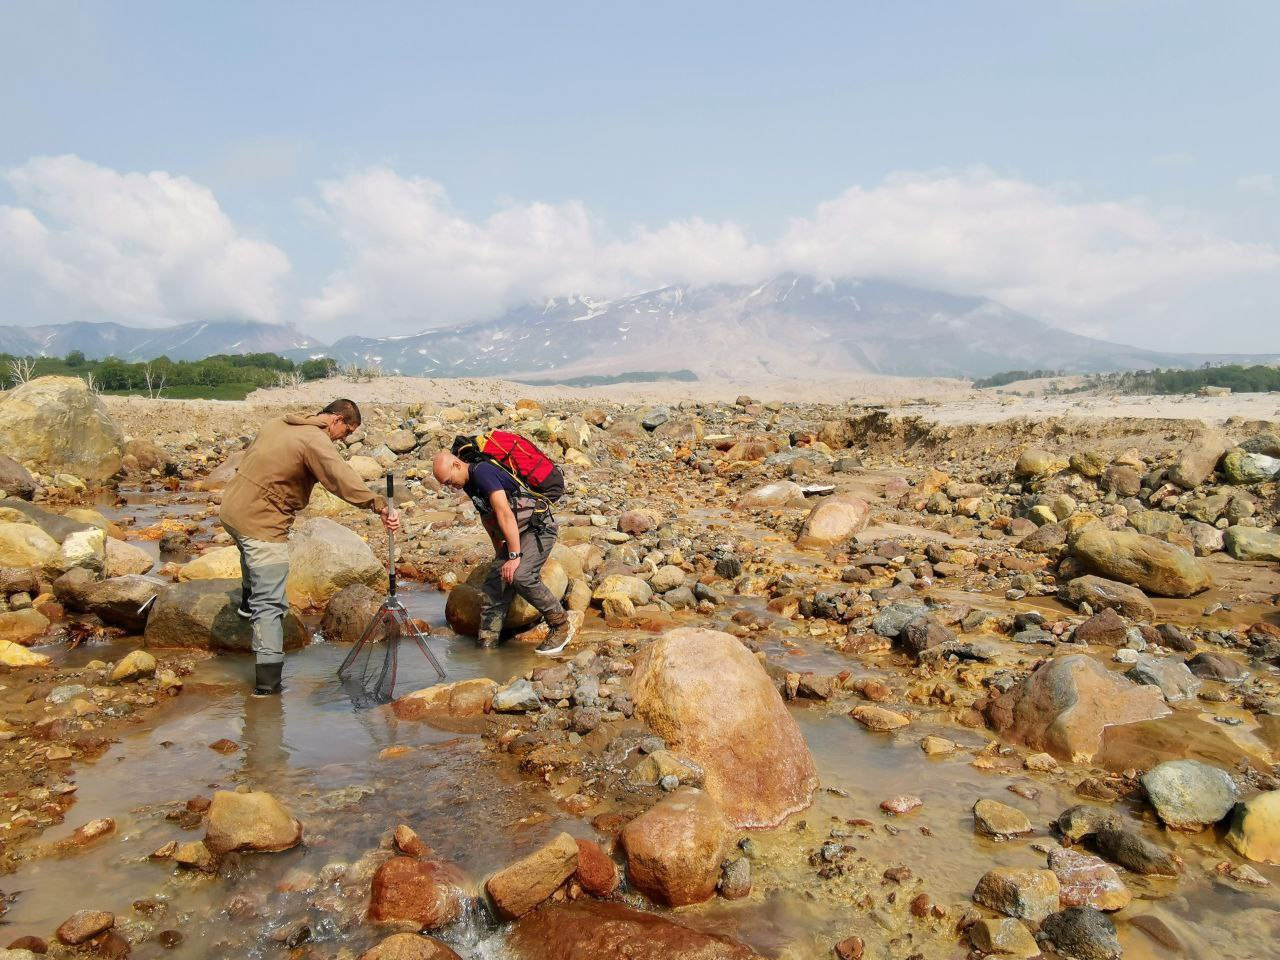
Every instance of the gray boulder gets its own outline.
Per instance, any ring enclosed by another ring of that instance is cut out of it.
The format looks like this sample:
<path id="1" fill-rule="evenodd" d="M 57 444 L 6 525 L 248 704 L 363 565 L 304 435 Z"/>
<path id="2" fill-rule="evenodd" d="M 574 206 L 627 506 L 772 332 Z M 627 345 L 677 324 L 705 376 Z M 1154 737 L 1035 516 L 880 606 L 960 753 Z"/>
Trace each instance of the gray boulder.
<path id="1" fill-rule="evenodd" d="M 1115 925 L 1107 915 L 1096 909 L 1085 905 L 1066 909 L 1046 917 L 1041 926 L 1042 935 L 1047 939 L 1057 953 L 1067 960 L 1119 960 L 1122 952 Z"/>
<path id="2" fill-rule="evenodd" d="M 1160 818 L 1171 829 L 1187 831 L 1199 831 L 1225 818 L 1238 800 L 1239 791 L 1231 776 L 1223 770 L 1195 760 L 1186 759 L 1163 762 L 1141 777 L 1141 783 Z"/>
<path id="3" fill-rule="evenodd" d="M 0 454 L 0 490 L 13 497 L 28 501 L 33 498 L 36 487 L 35 481 L 29 472 L 19 463 L 6 455 Z"/>
<path id="4" fill-rule="evenodd" d="M 1158 658 L 1139 653 L 1137 662 L 1125 675 L 1138 684 L 1145 684 L 1157 687 L 1169 703 L 1194 699 L 1202 685 L 1201 681 L 1194 676 L 1183 661 L 1175 658 Z"/>
<path id="5" fill-rule="evenodd" d="M 1092 575 L 1087 575 L 1070 580 L 1059 589 L 1058 596 L 1064 602 L 1076 608 L 1086 602 L 1093 610 L 1110 609 L 1133 619 L 1150 620 L 1155 615 L 1153 606 L 1142 590 L 1124 583 Z"/>
<path id="6" fill-rule="evenodd" d="M 249 652 L 252 648 L 251 623 L 236 613 L 241 593 L 240 581 L 229 580 L 194 580 L 168 586 L 156 599 L 147 622 L 144 641 L 148 647 L 171 647 L 203 649 L 224 652 Z M 285 649 L 298 649 L 307 643 L 308 637 L 305 626 L 292 609 L 284 619 Z"/>

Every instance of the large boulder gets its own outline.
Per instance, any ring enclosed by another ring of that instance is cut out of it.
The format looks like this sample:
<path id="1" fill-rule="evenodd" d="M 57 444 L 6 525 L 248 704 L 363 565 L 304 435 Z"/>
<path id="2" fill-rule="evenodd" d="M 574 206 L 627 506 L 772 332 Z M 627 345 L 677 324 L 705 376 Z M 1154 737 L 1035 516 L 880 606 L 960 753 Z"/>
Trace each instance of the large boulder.
<path id="1" fill-rule="evenodd" d="M 7 455 L 0 454 L 0 491 L 4 492 L 6 496 L 11 496 L 30 501 L 33 497 L 36 489 L 35 481 L 27 469 Z"/>
<path id="2" fill-rule="evenodd" d="M 1087 763 L 1101 748 L 1103 730 L 1107 727 L 1158 718 L 1170 712 L 1160 691 L 1156 687 L 1135 684 L 1111 672 L 1095 659 L 1082 653 L 1051 659 L 1006 693 L 988 703 L 986 713 L 989 724 L 1007 740 L 1051 753 L 1060 759 Z"/>
<path id="3" fill-rule="evenodd" d="M 1166 826 L 1174 830 L 1199 831 L 1223 819 L 1232 809 L 1237 801 L 1239 792 L 1233 779 L 1226 771 L 1195 760 L 1186 759 L 1162 762 L 1142 776 L 1140 781 L 1152 805 Z"/>
<path id="4" fill-rule="evenodd" d="M 820 549 L 840 543 L 865 529 L 869 521 L 870 507 L 864 500 L 850 494 L 838 494 L 826 498 L 813 507 L 801 528 L 796 545 L 804 549 Z"/>
<path id="5" fill-rule="evenodd" d="M 195 490 L 212 492 L 224 490 L 237 473 L 239 464 L 244 459 L 244 451 L 238 451 L 230 456 L 201 480 L 195 482 L 192 486 Z"/>
<path id="6" fill-rule="evenodd" d="M 462 886 L 464 879 L 454 867 L 444 863 L 399 856 L 388 860 L 379 867 L 372 880 L 368 918 L 375 922 L 411 924 L 420 930 L 431 930 L 443 927 L 460 919 L 465 911 L 467 899 Z"/>
<path id="7" fill-rule="evenodd" d="M 328 601 L 319 629 L 327 641 L 350 643 L 358 641 L 382 604 L 383 596 L 364 584 L 356 583 L 343 588 Z"/>
<path id="8" fill-rule="evenodd" d="M 1270 790 L 1235 806 L 1229 831 L 1226 836 L 1227 843 L 1242 855 L 1253 861 L 1280 864 L 1280 790 Z"/>
<path id="9" fill-rule="evenodd" d="M 1221 466 L 1223 474 L 1231 484 L 1248 485 L 1266 482 L 1275 478 L 1280 472 L 1280 459 L 1259 453 L 1250 453 L 1238 447 L 1227 452 L 1223 458 Z"/>
<path id="10" fill-rule="evenodd" d="M 20 386 L 0 396 L 0 446 L 8 455 L 45 473 L 68 473 L 91 483 L 105 481 L 117 473 L 122 466 L 123 436 L 99 397 L 93 394 L 83 380 L 73 377 L 41 377 Z"/>
<path id="11" fill-rule="evenodd" d="M 271 794 L 263 791 L 250 792 L 216 791 L 208 810 L 204 843 L 216 856 L 234 851 L 279 852 L 301 843 L 303 832 L 302 824 Z"/>
<path id="12" fill-rule="evenodd" d="M 242 579 L 239 549 L 233 545 L 214 549 L 206 552 L 182 565 L 178 571 L 178 581 Z"/>
<path id="13" fill-rule="evenodd" d="M 1101 576 L 1140 587 L 1147 593 L 1167 597 L 1189 597 L 1212 586 L 1212 578 L 1203 564 L 1190 553 L 1177 546 L 1131 530 L 1110 530 L 1100 523 L 1091 523 L 1080 530 L 1071 542 L 1071 552 L 1089 570 Z"/>
<path id="14" fill-rule="evenodd" d="M 132 632 L 141 633 L 146 626 L 152 599 L 168 587 L 165 581 L 152 577 L 135 575 L 95 581 L 84 570 L 71 570 L 54 583 L 56 597 L 70 609 L 97 615 L 104 623 L 121 627 Z"/>
<path id="15" fill-rule="evenodd" d="M 149 573 L 155 564 L 154 558 L 144 550 L 126 542 L 109 536 L 105 546 L 105 559 L 104 576 L 108 578 L 130 575 L 141 575 Z"/>
<path id="16" fill-rule="evenodd" d="M 757 954 L 740 942 L 694 930 L 669 917 L 638 911 L 622 903 L 580 900 L 547 905 L 517 922 L 505 946 L 515 960 L 761 960 Z"/>
<path id="17" fill-rule="evenodd" d="M 1168 480 L 1189 491 L 1202 484 L 1211 477 L 1218 462 L 1230 446 L 1229 441 L 1220 434 L 1214 432 L 1200 436 L 1183 450 L 1168 474 Z"/>
<path id="18" fill-rule="evenodd" d="M 198 580 L 170 585 L 158 595 L 148 617 L 145 634 L 146 645 L 150 647 L 175 647 L 203 649 L 224 652 L 249 652 L 252 648 L 252 630 L 250 622 L 235 613 L 241 598 L 240 580 Z M 292 650 L 304 646 L 308 639 L 306 628 L 295 612 L 291 611 L 284 618 L 285 649 Z"/>
<path id="19" fill-rule="evenodd" d="M 44 635 L 49 629 L 50 621 L 36 609 L 29 608 L 24 610 L 0 612 L 0 641 L 23 646 L 29 645 Z"/>
<path id="20" fill-rule="evenodd" d="M 745 510 L 778 508 L 794 501 L 802 500 L 804 496 L 803 489 L 800 485 L 792 481 L 783 480 L 756 487 L 744 494 L 735 504 L 735 508 Z"/>
<path id="21" fill-rule="evenodd" d="M 0 523 L 0 567 L 26 568 L 47 571 L 57 570 L 60 565 L 61 553 L 59 543 L 33 523 Z"/>
<path id="22" fill-rule="evenodd" d="M 628 824 L 622 831 L 621 842 L 626 855 L 631 884 L 655 902 L 669 906 L 680 906 L 705 901 L 713 895 L 720 877 L 721 863 L 731 838 L 729 826 L 713 798 L 707 792 L 684 786 L 670 794 Z"/>
<path id="23" fill-rule="evenodd" d="M 474 636 L 478 633 L 483 596 L 480 587 L 492 565 L 499 562 L 495 561 L 475 567 L 464 583 L 457 585 L 450 593 L 446 603 L 445 615 L 451 629 L 461 635 Z M 522 598 L 516 595 L 508 608 L 504 626 L 508 630 L 518 630 L 533 624 L 540 616 L 535 608 Z M 558 599 L 563 597 L 568 587 L 569 579 L 562 564 L 554 557 L 549 557 L 544 564 L 539 578 Z"/>
<path id="24" fill-rule="evenodd" d="M 1237 526 L 1228 527 L 1224 534 L 1224 546 L 1227 553 L 1235 559 L 1246 561 L 1263 560 L 1280 562 L 1280 534 L 1253 527 Z"/>
<path id="25" fill-rule="evenodd" d="M 64 515 L 55 513 L 32 503 L 11 497 L 0 501 L 0 507 L 14 510 L 23 515 L 61 545 L 70 534 L 91 529 L 93 525 Z"/>
<path id="26" fill-rule="evenodd" d="M 819 782 L 815 765 L 805 740 L 758 659 L 735 638 L 720 631 L 682 627 L 668 632 L 640 653 L 631 690 L 637 714 L 680 755 L 693 761 L 705 771 L 705 786 L 733 827 L 774 827 L 789 815 L 807 807 Z"/>
<path id="27" fill-rule="evenodd" d="M 320 607 L 345 586 L 358 583 L 374 586 L 383 583 L 387 572 L 366 542 L 354 532 L 332 520 L 321 517 L 301 519 L 295 524 L 289 545 L 290 571 L 287 589 L 291 603 L 302 608 Z"/>

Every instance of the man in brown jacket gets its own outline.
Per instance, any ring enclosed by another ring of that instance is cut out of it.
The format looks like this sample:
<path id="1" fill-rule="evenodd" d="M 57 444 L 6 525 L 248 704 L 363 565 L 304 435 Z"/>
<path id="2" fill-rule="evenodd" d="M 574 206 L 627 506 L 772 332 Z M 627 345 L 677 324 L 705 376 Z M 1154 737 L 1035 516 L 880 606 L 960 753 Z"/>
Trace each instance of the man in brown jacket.
<path id="1" fill-rule="evenodd" d="M 242 599 L 237 613 L 253 622 L 252 648 L 256 656 L 255 695 L 266 696 L 279 693 L 283 662 L 283 620 L 288 611 L 286 588 L 289 565 L 287 538 L 296 513 L 306 507 L 316 482 L 350 504 L 380 513 L 388 530 L 395 531 L 399 521 L 393 506 L 370 491 L 358 474 L 340 457 L 332 442 L 346 438 L 360 426 L 361 416 L 355 402 L 339 398 L 313 417 L 291 415 L 265 423 L 249 447 L 223 498 L 218 517 L 239 548 L 242 576 Z"/>

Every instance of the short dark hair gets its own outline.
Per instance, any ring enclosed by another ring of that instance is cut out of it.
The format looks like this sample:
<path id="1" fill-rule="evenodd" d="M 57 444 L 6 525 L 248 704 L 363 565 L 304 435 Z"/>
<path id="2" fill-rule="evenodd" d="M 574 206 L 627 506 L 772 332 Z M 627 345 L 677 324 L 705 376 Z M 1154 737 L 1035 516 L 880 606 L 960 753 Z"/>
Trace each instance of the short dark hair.
<path id="1" fill-rule="evenodd" d="M 362 419 L 360 411 L 356 403 L 349 399 L 341 398 L 334 401 L 320 411 L 320 414 L 335 414 L 339 416 L 354 429 L 361 425 Z"/>

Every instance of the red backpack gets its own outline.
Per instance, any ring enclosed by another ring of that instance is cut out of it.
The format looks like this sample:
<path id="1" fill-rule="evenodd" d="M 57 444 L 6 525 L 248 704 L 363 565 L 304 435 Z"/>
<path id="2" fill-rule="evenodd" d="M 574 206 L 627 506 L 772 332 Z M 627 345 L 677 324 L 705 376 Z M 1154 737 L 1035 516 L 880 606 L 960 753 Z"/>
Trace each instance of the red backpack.
<path id="1" fill-rule="evenodd" d="M 531 441 L 524 437 L 507 431 L 496 430 L 489 433 L 472 436 L 456 436 L 452 446 L 452 453 L 468 464 L 486 460 L 504 469 L 526 490 L 535 497 L 551 502 L 558 501 L 565 493 L 565 484 L 563 474 L 557 465 Z"/>

